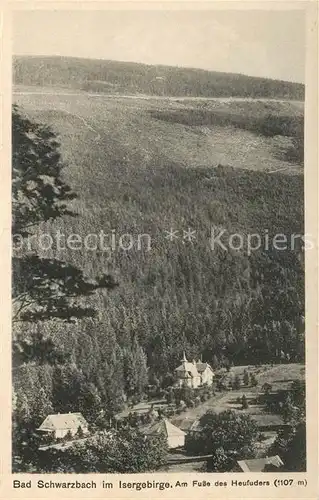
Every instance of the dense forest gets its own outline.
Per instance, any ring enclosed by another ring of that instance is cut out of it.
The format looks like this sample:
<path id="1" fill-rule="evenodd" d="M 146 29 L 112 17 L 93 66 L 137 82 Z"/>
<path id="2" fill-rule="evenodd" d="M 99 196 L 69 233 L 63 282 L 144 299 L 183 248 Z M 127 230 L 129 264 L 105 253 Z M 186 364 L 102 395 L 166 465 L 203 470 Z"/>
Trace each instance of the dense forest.
<path id="1" fill-rule="evenodd" d="M 164 66 L 155 66 L 137 63 L 64 57 L 24 56 L 15 56 L 13 68 L 14 83 L 28 85 L 53 86 L 66 87 L 93 92 L 120 93 L 177 96 L 217 97 L 232 96 L 304 100 L 304 85 L 297 83 L 219 72 Z"/>
<path id="2" fill-rule="evenodd" d="M 230 167 L 190 168 L 172 163 L 159 163 L 145 170 L 136 164 L 115 163 L 107 165 L 107 172 L 79 179 L 79 173 L 63 164 L 55 135 L 46 127 L 37 127 L 16 110 L 13 116 L 14 181 L 13 186 L 14 233 L 39 234 L 44 231 L 54 236 L 58 230 L 83 236 L 103 230 L 110 234 L 115 227 L 116 242 L 121 234 L 149 234 L 151 247 L 134 245 L 128 252 L 118 245 L 111 251 L 66 249 L 59 252 L 54 248 L 46 252 L 37 247 L 30 253 L 17 253 L 14 271 L 16 297 L 27 296 L 37 303 L 38 308 L 21 313 L 14 325 L 13 368 L 15 422 L 19 429 L 34 429 L 51 412 L 81 411 L 89 422 L 94 422 L 103 410 L 109 416 L 120 410 L 128 399 L 139 399 L 148 385 L 166 387 L 171 385 L 174 371 L 184 349 L 190 359 L 199 357 L 217 366 L 237 364 L 276 362 L 282 350 L 292 361 L 304 361 L 304 273 L 302 240 L 291 235 L 303 235 L 303 177 L 234 169 Z M 248 234 L 260 234 L 264 242 L 259 250 L 248 252 L 246 244 L 240 249 L 212 247 L 211 230 L 224 228 L 226 237 L 236 232 L 245 239 Z M 171 227 L 182 231 L 191 228 L 196 231 L 196 241 L 177 239 L 171 242 L 164 236 Z M 285 234 L 288 244 L 284 251 L 265 244 L 266 234 L 270 241 L 275 234 Z M 51 297 L 52 290 L 47 281 L 47 272 L 53 273 L 62 295 Z M 40 160 L 44 158 L 56 184 L 46 183 Z M 78 306 L 68 304 L 67 292 L 72 299 L 79 296 Z M 58 193 L 60 210 L 51 201 Z M 21 203 L 21 193 L 30 199 L 27 205 Z M 43 303 L 43 290 L 50 296 L 47 303 Z M 39 170 L 30 174 L 32 164 Z"/>

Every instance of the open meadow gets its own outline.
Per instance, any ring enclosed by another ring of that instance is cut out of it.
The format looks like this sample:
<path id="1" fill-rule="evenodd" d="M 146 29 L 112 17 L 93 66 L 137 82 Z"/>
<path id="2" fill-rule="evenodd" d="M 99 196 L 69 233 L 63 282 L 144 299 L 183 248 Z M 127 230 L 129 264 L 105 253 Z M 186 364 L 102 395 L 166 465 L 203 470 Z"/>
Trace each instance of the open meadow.
<path id="1" fill-rule="evenodd" d="M 293 135 L 299 133 L 303 118 L 303 103 L 299 101 L 282 101 L 237 99 L 174 98 L 130 96 L 110 96 L 101 94 L 73 93 L 54 87 L 31 91 L 32 87 L 16 86 L 15 101 L 40 122 L 49 123 L 60 136 L 64 153 L 70 169 L 78 164 L 79 154 L 89 173 L 96 174 L 96 169 L 100 169 L 100 157 L 104 157 L 104 168 L 108 169 L 110 163 L 114 162 L 121 170 L 121 174 L 125 176 L 125 166 L 137 169 L 149 169 L 166 162 L 173 163 L 188 168 L 213 167 L 219 164 L 248 169 L 273 172 L 297 173 L 302 172 L 302 167 L 296 159 L 286 160 L 284 155 L 292 146 Z M 277 120 L 279 127 L 271 133 L 260 125 L 271 120 L 269 127 L 275 127 L 273 121 Z M 96 156 L 89 158 L 83 157 L 84 144 Z M 287 130 L 287 123 L 291 130 Z"/>

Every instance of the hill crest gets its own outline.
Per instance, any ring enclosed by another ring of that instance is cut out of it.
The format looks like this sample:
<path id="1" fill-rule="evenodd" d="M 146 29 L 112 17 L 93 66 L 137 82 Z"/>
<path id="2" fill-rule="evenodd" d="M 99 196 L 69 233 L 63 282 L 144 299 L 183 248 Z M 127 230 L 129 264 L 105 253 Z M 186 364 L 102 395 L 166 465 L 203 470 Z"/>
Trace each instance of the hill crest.
<path id="1" fill-rule="evenodd" d="M 241 74 L 217 72 L 200 69 L 138 63 L 96 59 L 86 59 L 62 56 L 13 56 L 13 79 L 15 84 L 43 86 L 62 86 L 75 89 L 95 92 L 120 94 L 125 93 L 174 96 L 231 97 L 277 98 L 299 100 L 304 100 L 304 84 L 249 76 Z"/>

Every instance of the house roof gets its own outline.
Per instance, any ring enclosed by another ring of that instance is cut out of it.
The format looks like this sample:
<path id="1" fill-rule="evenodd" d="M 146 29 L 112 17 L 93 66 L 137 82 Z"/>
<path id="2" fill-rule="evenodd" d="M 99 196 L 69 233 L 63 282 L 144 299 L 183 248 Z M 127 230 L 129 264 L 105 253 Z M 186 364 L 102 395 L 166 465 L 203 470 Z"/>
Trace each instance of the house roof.
<path id="1" fill-rule="evenodd" d="M 192 377 L 198 377 L 198 375 L 199 375 L 196 367 L 197 366 L 190 362 L 183 362 L 180 366 L 176 368 L 176 370 L 180 376 L 187 373 Z"/>
<path id="2" fill-rule="evenodd" d="M 200 361 L 196 363 L 196 367 L 199 373 L 201 373 L 205 371 L 207 369 L 205 368 L 209 368 L 213 373 L 213 371 L 211 367 L 208 363 L 204 363 Z"/>
<path id="3" fill-rule="evenodd" d="M 188 379 L 192 378 L 193 376 L 190 371 L 185 371 L 179 370 L 178 372 L 178 376 L 179 378 Z"/>
<path id="4" fill-rule="evenodd" d="M 201 361 L 196 362 L 195 360 L 192 362 L 187 361 L 187 359 L 184 351 L 182 360 L 182 364 L 178 366 L 175 370 L 180 378 L 196 377 L 201 373 L 203 373 L 208 367 L 213 373 L 213 371 L 210 365 Z"/>
<path id="5" fill-rule="evenodd" d="M 282 417 L 280 415 L 276 414 L 254 414 L 250 416 L 255 420 L 255 421 L 258 427 L 262 428 L 263 427 L 273 427 L 280 426 L 284 425 L 284 421 Z"/>
<path id="6" fill-rule="evenodd" d="M 278 468 L 284 465 L 281 459 L 278 455 L 274 456 L 268 457 L 265 458 L 253 459 L 238 461 L 237 463 L 243 472 L 260 472 L 264 471 L 266 465 L 271 465 Z"/>
<path id="7" fill-rule="evenodd" d="M 183 431 L 179 428 L 175 426 L 170 422 L 166 419 L 162 419 L 162 420 L 156 423 L 145 429 L 145 433 L 149 435 L 157 435 L 164 434 L 168 439 L 168 437 L 179 436 L 185 436 L 185 432 Z"/>
<path id="8" fill-rule="evenodd" d="M 171 419 L 173 424 L 185 432 L 189 431 L 195 423 L 198 421 L 193 419 L 195 418 L 190 418 L 182 416 L 176 415 Z"/>
<path id="9" fill-rule="evenodd" d="M 52 431 L 66 429 L 72 429 L 80 427 L 78 426 L 87 427 L 88 424 L 85 419 L 81 413 L 68 413 L 66 414 L 56 414 L 48 415 L 41 425 L 37 430 L 46 431 Z"/>

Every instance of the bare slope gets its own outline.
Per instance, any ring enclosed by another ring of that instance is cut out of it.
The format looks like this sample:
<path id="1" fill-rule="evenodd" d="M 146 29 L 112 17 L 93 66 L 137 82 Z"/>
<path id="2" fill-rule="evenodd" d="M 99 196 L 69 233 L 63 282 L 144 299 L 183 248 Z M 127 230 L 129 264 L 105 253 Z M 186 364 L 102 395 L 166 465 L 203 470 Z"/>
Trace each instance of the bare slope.
<path id="1" fill-rule="evenodd" d="M 200 104 L 195 102 L 172 102 L 155 98 L 146 100 L 132 100 L 119 97 L 92 97 L 85 95 L 52 95 L 16 95 L 14 100 L 38 120 L 51 125 L 60 134 L 62 146 L 67 160 L 78 169 L 82 166 L 94 176 L 93 184 L 103 173 L 108 164 L 121 164 L 121 170 L 130 167 L 140 170 L 168 162 L 173 162 L 186 167 L 197 167 L 216 166 L 220 164 L 256 170 L 298 172 L 301 168 L 296 161 L 284 162 L 284 153 L 291 145 L 291 138 L 282 136 L 268 137 L 254 133 L 254 128 L 250 125 L 251 131 L 232 126 L 233 117 L 239 117 L 249 125 L 254 117 L 258 119 L 269 115 L 302 118 L 303 111 L 294 104 L 287 102 L 269 103 L 260 101 L 252 102 L 221 102 L 217 101 Z M 200 121 L 193 119 L 193 113 L 198 111 L 218 113 L 219 117 L 232 117 L 228 121 L 215 124 L 205 121 L 205 117 Z M 101 158 L 105 167 L 101 168 Z"/>

